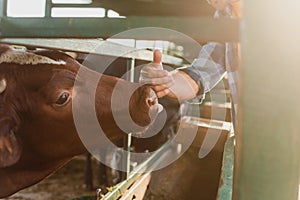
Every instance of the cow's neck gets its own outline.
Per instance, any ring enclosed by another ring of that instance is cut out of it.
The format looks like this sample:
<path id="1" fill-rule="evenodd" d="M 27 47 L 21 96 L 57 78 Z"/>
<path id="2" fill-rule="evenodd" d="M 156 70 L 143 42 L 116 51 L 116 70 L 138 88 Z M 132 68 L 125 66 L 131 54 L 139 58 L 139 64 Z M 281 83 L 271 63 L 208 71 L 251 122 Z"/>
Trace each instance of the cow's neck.
<path id="1" fill-rule="evenodd" d="M 11 167 L 0 169 L 0 198 L 10 195 L 22 189 L 37 183 L 51 174 L 57 170 L 62 166 L 68 162 L 72 158 L 66 158 L 60 160 L 42 163 L 34 163 L 30 162 L 18 163 Z"/>

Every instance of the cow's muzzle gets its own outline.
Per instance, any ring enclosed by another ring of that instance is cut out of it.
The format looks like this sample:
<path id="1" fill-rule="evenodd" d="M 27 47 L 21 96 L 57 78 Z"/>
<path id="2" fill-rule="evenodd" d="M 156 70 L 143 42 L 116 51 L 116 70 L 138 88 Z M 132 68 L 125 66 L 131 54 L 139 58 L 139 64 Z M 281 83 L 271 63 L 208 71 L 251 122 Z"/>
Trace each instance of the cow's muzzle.
<path id="1" fill-rule="evenodd" d="M 146 97 L 146 102 L 147 104 L 150 108 L 150 113 L 151 121 L 153 121 L 159 113 L 163 110 L 163 106 L 162 105 L 158 103 L 158 99 L 155 93 L 151 88 L 150 90 L 150 95 L 147 99 Z"/>

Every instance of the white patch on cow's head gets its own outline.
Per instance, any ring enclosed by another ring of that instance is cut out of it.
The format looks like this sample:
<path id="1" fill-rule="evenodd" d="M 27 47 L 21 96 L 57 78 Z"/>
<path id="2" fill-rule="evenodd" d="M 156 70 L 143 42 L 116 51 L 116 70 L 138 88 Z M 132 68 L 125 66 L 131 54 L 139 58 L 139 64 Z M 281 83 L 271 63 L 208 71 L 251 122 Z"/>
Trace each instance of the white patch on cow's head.
<path id="1" fill-rule="evenodd" d="M 66 65 L 66 62 L 62 60 L 57 61 L 47 57 L 24 51 L 18 50 L 10 49 L 5 52 L 1 54 L 0 59 L 0 64 L 3 63 L 13 63 L 22 65 L 29 64 L 33 65 L 44 64 Z"/>

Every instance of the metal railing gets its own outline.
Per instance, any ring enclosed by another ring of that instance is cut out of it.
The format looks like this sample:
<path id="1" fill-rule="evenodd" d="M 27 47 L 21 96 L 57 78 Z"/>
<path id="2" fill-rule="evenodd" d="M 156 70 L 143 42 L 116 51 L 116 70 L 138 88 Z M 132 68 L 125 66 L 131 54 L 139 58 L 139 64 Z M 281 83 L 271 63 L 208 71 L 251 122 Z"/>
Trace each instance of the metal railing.
<path id="1" fill-rule="evenodd" d="M 240 40 L 239 35 L 239 21 L 231 19 L 220 19 L 216 20 L 208 17 L 166 16 L 129 16 L 125 18 L 79 18 L 72 18 L 68 17 L 62 18 L 55 18 L 51 16 L 51 11 L 53 7 L 97 7 L 101 4 L 93 3 L 84 5 L 80 4 L 55 4 L 50 0 L 46 0 L 45 17 L 25 18 L 7 16 L 6 7 L 7 9 L 7 0 L 0 0 L 1 9 L 0 10 L 0 42 L 46 48 L 50 48 L 88 53 L 103 41 L 97 39 L 93 40 L 76 40 L 75 38 L 108 38 L 120 32 L 135 28 L 150 27 L 163 27 L 181 32 L 200 42 L 214 41 L 225 42 L 236 42 Z M 168 153 L 169 149 L 164 146 L 151 157 L 131 172 L 127 171 L 124 175 L 127 179 L 117 185 L 115 189 L 107 194 L 103 199 L 115 199 L 121 196 L 124 191 L 136 180 L 144 168 L 155 166 L 155 160 L 158 162 L 163 152 Z M 135 59 L 140 59 L 148 61 L 152 61 L 152 53 L 149 51 L 143 51 L 143 53 L 126 55 L 125 59 L 128 59 L 128 69 L 133 69 Z M 174 65 L 181 65 L 184 60 L 170 56 L 163 56 L 163 62 Z M 148 39 L 157 40 L 168 40 L 167 36 L 158 36 Z M 114 56 L 115 52 L 104 52 L 97 52 L 102 55 Z M 55 42 L 54 38 L 73 38 L 63 41 Z M 144 39 L 142 35 L 133 35 L 132 39 Z M 124 147 L 129 150 L 130 139 L 130 135 L 125 142 L 129 144 Z M 127 166 L 129 162 L 130 154 L 128 154 L 128 158 L 125 163 Z M 173 41 L 180 41 L 180 38 L 172 38 Z M 127 79 L 132 81 L 133 74 Z M 53 38 L 51 39 L 40 39 L 42 38 Z M 31 38 L 41 38 L 39 39 L 29 39 Z"/>
<path id="2" fill-rule="evenodd" d="M 24 18 L 18 17 L 11 17 L 7 16 L 6 7 L 7 9 L 7 0 L 0 0 L 0 4 L 2 8 L 0 11 L 0 38 L 15 37 L 22 37 L 39 38 L 43 37 L 60 38 L 106 38 L 129 29 L 147 27 L 163 27 L 181 32 L 201 42 L 206 41 L 232 42 L 239 41 L 239 21 L 231 19 L 223 19 L 215 20 L 210 17 L 168 16 L 128 16 L 125 18 L 101 18 L 93 17 L 88 18 L 78 17 L 74 18 L 68 17 L 61 17 L 57 18 L 51 17 L 51 9 L 56 6 L 60 8 L 65 6 L 70 7 L 95 7 L 100 5 L 96 3 L 88 4 L 53 4 L 51 0 L 47 0 L 45 11 L 45 17 L 28 17 Z M 135 34 L 134 39 L 143 39 L 143 36 Z M 155 38 L 148 38 L 163 40 L 168 39 L 162 36 Z M 173 38 L 174 42 L 177 38 Z"/>

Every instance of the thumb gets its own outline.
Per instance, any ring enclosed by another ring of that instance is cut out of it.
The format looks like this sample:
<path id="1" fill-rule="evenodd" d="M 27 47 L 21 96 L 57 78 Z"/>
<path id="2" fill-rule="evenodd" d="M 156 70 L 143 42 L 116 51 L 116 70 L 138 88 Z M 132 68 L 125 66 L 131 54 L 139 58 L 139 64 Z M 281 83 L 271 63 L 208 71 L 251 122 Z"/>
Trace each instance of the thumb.
<path id="1" fill-rule="evenodd" d="M 157 64 L 161 64 L 162 62 L 162 53 L 160 52 L 161 51 L 156 49 L 153 53 L 153 63 Z"/>

